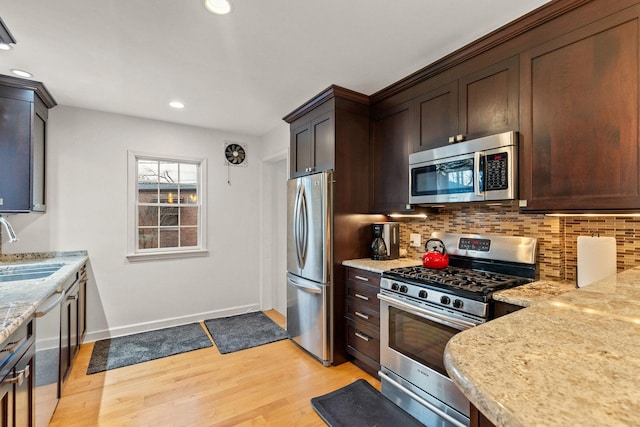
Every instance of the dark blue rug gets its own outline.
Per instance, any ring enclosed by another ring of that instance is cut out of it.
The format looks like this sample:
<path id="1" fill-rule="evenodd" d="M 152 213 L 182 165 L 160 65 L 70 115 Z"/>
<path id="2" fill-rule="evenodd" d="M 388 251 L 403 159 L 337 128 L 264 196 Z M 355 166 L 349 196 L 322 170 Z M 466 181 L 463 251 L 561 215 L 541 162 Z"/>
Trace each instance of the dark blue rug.
<path id="1" fill-rule="evenodd" d="M 90 362 L 86 374 L 91 374 L 161 358 L 212 346 L 211 341 L 199 322 L 184 325 L 97 341 L 94 346 Z"/>
<path id="2" fill-rule="evenodd" d="M 218 350 L 221 354 L 225 354 L 270 343 L 289 338 L 288 333 L 262 312 L 253 312 L 244 314 L 221 318 L 206 320 L 204 322 L 211 335 Z"/>
<path id="3" fill-rule="evenodd" d="M 425 427 L 419 422 L 385 397 L 365 380 L 359 379 L 351 384 L 322 396 L 311 398 L 311 406 L 329 427 L 367 427 L 380 426 Z"/>

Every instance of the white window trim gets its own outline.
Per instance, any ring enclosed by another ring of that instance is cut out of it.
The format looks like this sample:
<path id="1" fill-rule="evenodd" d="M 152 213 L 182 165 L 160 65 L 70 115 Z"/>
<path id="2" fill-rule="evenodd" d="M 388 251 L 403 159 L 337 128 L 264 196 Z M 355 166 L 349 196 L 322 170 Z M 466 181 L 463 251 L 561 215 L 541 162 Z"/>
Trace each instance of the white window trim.
<path id="1" fill-rule="evenodd" d="M 192 257 L 208 256 L 206 237 L 207 233 L 207 192 L 206 188 L 207 180 L 207 158 L 197 158 L 174 155 L 162 155 L 132 151 L 128 151 L 127 192 L 127 251 L 126 258 L 131 262 Z M 199 246 L 195 248 L 181 249 L 163 249 L 141 252 L 137 248 L 138 231 L 137 222 L 137 158 L 142 158 L 163 161 L 171 161 L 199 163 L 199 195 L 200 203 Z"/>

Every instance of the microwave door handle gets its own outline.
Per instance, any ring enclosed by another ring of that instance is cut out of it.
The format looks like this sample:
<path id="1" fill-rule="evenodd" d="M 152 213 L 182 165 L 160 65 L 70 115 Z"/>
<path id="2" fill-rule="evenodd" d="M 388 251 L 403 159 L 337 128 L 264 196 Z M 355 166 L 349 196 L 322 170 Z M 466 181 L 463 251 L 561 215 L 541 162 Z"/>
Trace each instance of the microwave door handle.
<path id="1" fill-rule="evenodd" d="M 474 154 L 474 191 L 475 195 L 485 198 L 484 190 L 480 188 L 480 163 L 481 159 L 486 153 L 477 150 Z"/>

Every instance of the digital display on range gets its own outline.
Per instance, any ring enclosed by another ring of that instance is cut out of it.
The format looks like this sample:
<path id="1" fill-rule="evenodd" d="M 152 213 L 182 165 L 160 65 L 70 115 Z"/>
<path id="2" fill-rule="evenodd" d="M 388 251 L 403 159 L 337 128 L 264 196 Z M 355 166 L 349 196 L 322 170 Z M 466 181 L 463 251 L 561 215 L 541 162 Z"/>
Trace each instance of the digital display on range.
<path id="1" fill-rule="evenodd" d="M 487 239 L 460 238 L 458 248 L 464 250 L 471 250 L 483 252 L 489 252 L 491 243 L 491 240 Z"/>

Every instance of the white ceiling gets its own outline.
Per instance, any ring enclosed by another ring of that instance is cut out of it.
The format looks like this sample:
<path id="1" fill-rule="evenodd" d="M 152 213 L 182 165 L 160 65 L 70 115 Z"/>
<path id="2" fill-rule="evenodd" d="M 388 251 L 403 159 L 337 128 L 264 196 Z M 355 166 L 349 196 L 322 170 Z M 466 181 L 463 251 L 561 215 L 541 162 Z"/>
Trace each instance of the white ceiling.
<path id="1" fill-rule="evenodd" d="M 231 0 L 233 10 L 228 16 L 209 14 L 198 0 L 0 0 L 0 15 L 18 42 L 12 51 L 0 51 L 0 74 L 9 74 L 11 68 L 25 69 L 34 74 L 33 80 L 43 81 L 59 104 L 125 114 L 260 136 L 268 132 L 280 123 L 281 118 L 330 85 L 335 84 L 370 95 L 546 2 L 542 0 Z M 179 98 L 187 107 L 179 111 L 168 108 L 168 101 Z"/>

